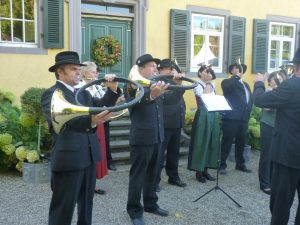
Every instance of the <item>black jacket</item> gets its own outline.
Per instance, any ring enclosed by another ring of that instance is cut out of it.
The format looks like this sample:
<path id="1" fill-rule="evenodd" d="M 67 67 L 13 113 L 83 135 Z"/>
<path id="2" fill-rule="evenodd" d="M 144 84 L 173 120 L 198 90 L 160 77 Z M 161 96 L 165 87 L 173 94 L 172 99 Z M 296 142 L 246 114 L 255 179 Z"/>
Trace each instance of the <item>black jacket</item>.
<path id="1" fill-rule="evenodd" d="M 247 104 L 246 100 L 246 96 L 243 84 L 240 81 L 240 77 L 235 75 L 228 79 L 223 80 L 221 84 L 224 96 L 227 100 L 232 108 L 232 110 L 230 111 L 226 111 L 222 113 L 222 118 L 224 119 L 239 120 L 243 120 L 248 121 L 249 119 L 253 104 L 252 101 L 251 91 L 249 86 L 245 81 L 244 83 L 249 92 L 249 100 Z"/>
<path id="2" fill-rule="evenodd" d="M 164 128 L 167 129 L 179 129 L 184 127 L 185 121 L 185 117 L 186 107 L 184 99 L 183 100 L 183 96 L 178 103 L 169 105 L 164 105 L 164 109 L 163 113 L 164 119 Z"/>
<path id="3" fill-rule="evenodd" d="M 100 147 L 98 138 L 96 134 L 96 128 L 91 128 L 91 116 L 80 116 L 67 121 L 60 134 L 55 133 L 52 126 L 50 109 L 52 96 L 55 90 L 59 89 L 63 92 L 64 96 L 68 102 L 75 104 L 75 95 L 66 86 L 57 81 L 55 85 L 45 91 L 41 98 L 42 109 L 48 123 L 50 132 L 52 135 L 53 144 L 51 154 L 51 169 L 54 171 L 66 171 L 83 169 L 93 163 L 95 163 L 101 159 Z M 88 106 L 110 106 L 115 103 L 119 95 L 109 90 L 108 90 L 102 99 L 92 98 L 88 91 L 83 91 L 79 97 L 80 102 L 81 102 Z"/>
<path id="4" fill-rule="evenodd" d="M 184 91 L 171 91 L 164 94 L 151 101 L 150 96 L 150 88 L 144 87 L 145 93 L 141 101 L 129 109 L 131 122 L 130 135 L 129 141 L 131 145 L 151 145 L 163 142 L 164 138 L 164 126 L 163 111 L 164 105 L 177 103 L 182 97 Z M 125 87 L 125 98 L 129 101 L 132 97 L 128 95 Z"/>
<path id="5" fill-rule="evenodd" d="M 269 92 L 265 92 L 264 82 L 255 82 L 253 97 L 255 105 L 262 108 L 274 108 L 277 112 L 275 122 L 275 126 L 272 137 L 271 146 L 272 152 L 271 156 L 273 161 L 289 167 L 300 169 L 300 77 L 294 77 L 284 82 L 274 90 Z"/>

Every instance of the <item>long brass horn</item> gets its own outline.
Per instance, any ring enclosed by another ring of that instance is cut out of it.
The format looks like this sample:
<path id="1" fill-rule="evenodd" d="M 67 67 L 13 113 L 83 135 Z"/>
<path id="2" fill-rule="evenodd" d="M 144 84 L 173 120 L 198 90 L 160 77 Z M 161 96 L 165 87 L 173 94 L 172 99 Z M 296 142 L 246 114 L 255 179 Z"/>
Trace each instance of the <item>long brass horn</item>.
<path id="1" fill-rule="evenodd" d="M 71 104 L 65 99 L 61 90 L 57 89 L 53 93 L 51 101 L 51 118 L 54 131 L 58 134 L 60 133 L 65 123 L 74 118 L 81 116 L 85 116 L 99 113 L 105 110 L 107 110 L 111 112 L 115 112 L 123 110 L 130 107 L 140 101 L 144 94 L 144 90 L 142 86 L 137 82 L 131 81 L 125 78 L 119 78 L 115 77 L 114 81 L 119 82 L 125 82 L 136 86 L 140 90 L 138 95 L 135 96 L 135 98 L 128 102 L 124 102 L 122 105 L 118 105 L 106 107 L 87 107 L 82 105 L 78 100 L 78 94 L 83 90 L 88 87 L 105 81 L 104 79 L 97 80 L 85 85 L 78 90 L 75 96 L 75 100 L 78 105 Z"/>
<path id="2" fill-rule="evenodd" d="M 166 81 L 164 80 L 168 79 L 172 80 L 173 76 L 174 75 L 163 75 L 153 76 L 150 80 L 145 78 L 141 75 L 140 74 L 138 70 L 138 66 L 136 65 L 134 65 L 131 69 L 129 74 L 128 79 L 139 83 L 140 84 L 145 87 L 149 87 L 150 85 L 155 83 L 161 80 Z M 181 79 L 190 83 L 192 84 L 190 85 L 185 86 L 181 85 L 175 85 L 171 84 L 168 86 L 168 90 L 187 90 L 195 88 L 197 85 L 197 83 L 192 79 L 186 77 L 182 77 Z M 137 90 L 129 86 L 128 89 L 128 93 L 132 96 L 134 96 L 134 91 Z"/>

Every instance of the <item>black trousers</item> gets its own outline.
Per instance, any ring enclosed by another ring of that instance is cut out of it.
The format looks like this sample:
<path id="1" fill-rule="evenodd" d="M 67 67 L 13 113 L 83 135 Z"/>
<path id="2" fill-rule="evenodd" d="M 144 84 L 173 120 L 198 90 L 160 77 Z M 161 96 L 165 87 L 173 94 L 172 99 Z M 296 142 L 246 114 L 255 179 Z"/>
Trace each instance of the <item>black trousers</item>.
<path id="1" fill-rule="evenodd" d="M 275 162 L 273 162 L 272 180 L 271 182 L 272 188 L 270 202 L 270 209 L 272 216 L 271 221 L 271 225 L 284 225 L 288 224 L 289 217 L 290 213 L 290 209 L 292 205 L 295 195 L 296 190 L 298 194 L 298 202 L 300 199 L 300 169 L 291 168 Z M 295 225 L 300 225 L 300 213 L 299 202 L 295 220 Z"/>
<path id="2" fill-rule="evenodd" d="M 171 179 L 175 180 L 179 178 L 178 170 L 179 156 L 180 144 L 181 128 L 176 128 L 174 129 L 164 129 L 164 141 L 162 146 L 162 150 L 160 156 L 160 165 L 158 179 L 158 184 L 160 181 L 160 177 L 164 166 L 165 166 L 166 172 L 169 177 L 169 179 Z M 165 156 L 165 152 L 166 150 L 166 154 Z"/>
<path id="3" fill-rule="evenodd" d="M 106 145 L 106 149 L 107 165 L 113 164 L 112 163 L 112 157 L 110 147 L 110 125 L 108 120 L 107 122 L 103 123 L 104 127 L 105 137 Z"/>
<path id="4" fill-rule="evenodd" d="M 71 225 L 72 218 L 76 203 L 77 203 L 78 218 L 77 225 L 92 225 L 92 213 L 94 190 L 96 179 L 96 169 L 94 163 L 92 165 L 86 168 L 81 170 L 71 171 L 52 171 L 51 183 L 52 195 L 49 212 L 49 225 Z"/>
<path id="5" fill-rule="evenodd" d="M 271 188 L 271 172 L 272 168 L 271 155 L 271 149 L 270 149 L 273 127 L 270 126 L 265 123 L 261 122 L 260 125 L 260 130 L 261 136 L 260 140 L 261 146 L 260 156 L 259 163 L 259 170 L 258 172 L 259 176 L 260 188 L 263 189 Z"/>
<path id="6" fill-rule="evenodd" d="M 243 155 L 246 140 L 246 136 L 248 131 L 248 121 L 236 120 L 231 120 L 223 119 L 222 122 L 222 130 L 221 151 L 221 161 L 220 168 L 224 168 L 224 170 L 227 166 L 226 161 L 230 152 L 231 146 L 233 142 L 234 138 L 235 140 L 235 156 L 236 166 L 244 166 L 245 161 Z"/>
<path id="7" fill-rule="evenodd" d="M 154 210 L 160 207 L 157 205 L 158 197 L 155 191 L 156 187 L 156 182 L 158 173 L 159 159 L 158 155 L 161 150 L 161 142 L 160 144 L 150 145 L 144 145 L 140 146 L 136 145 L 130 145 L 130 154 L 131 166 L 129 176 L 128 200 L 127 203 L 127 212 L 131 218 L 141 218 L 143 214 L 143 209 Z M 141 203 L 141 195 L 143 191 L 143 206 Z"/>

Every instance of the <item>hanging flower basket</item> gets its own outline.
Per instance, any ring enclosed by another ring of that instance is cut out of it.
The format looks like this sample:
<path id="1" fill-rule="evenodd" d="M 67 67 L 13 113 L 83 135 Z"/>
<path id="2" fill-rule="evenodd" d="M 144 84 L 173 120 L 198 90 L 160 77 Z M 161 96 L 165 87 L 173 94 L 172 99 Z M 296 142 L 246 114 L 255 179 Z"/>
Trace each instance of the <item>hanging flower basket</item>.
<path id="1" fill-rule="evenodd" d="M 94 44 L 92 50 L 93 57 L 96 63 L 100 66 L 112 66 L 119 62 L 121 58 L 121 45 L 117 39 L 116 39 L 111 35 L 102 37 L 96 39 Z"/>

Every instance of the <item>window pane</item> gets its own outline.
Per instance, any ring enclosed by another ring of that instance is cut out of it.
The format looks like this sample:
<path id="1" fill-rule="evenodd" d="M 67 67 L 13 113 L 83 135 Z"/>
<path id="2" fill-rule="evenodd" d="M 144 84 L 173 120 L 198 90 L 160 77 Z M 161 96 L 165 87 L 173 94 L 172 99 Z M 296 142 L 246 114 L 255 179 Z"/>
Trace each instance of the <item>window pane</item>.
<path id="1" fill-rule="evenodd" d="M 279 25 L 272 25 L 271 30 L 271 35 L 278 36 L 282 33 L 281 32 L 280 29 L 281 31 L 281 26 Z"/>
<path id="2" fill-rule="evenodd" d="M 106 6 L 104 6 L 93 4 L 88 4 L 85 3 L 81 4 L 81 10 L 83 11 L 96 12 L 94 13 L 101 11 L 106 11 Z"/>
<path id="3" fill-rule="evenodd" d="M 278 68 L 279 66 L 279 56 L 280 46 L 280 42 L 278 41 L 271 41 L 270 59 L 270 68 Z"/>
<path id="4" fill-rule="evenodd" d="M 289 61 L 291 57 L 291 51 L 292 43 L 290 42 L 284 41 L 283 44 L 282 60 L 282 64 L 286 64 L 288 60 Z"/>
<path id="5" fill-rule="evenodd" d="M 204 29 L 205 27 L 205 20 L 206 22 L 205 18 L 204 18 L 200 16 L 194 16 L 193 27 L 193 28 L 197 30 Z"/>
<path id="6" fill-rule="evenodd" d="M 3 17 L 10 18 L 10 1 L 8 0 L 0 0 L 0 17 Z"/>
<path id="7" fill-rule="evenodd" d="M 202 35 L 194 35 L 194 57 L 198 54 L 204 43 L 205 37 Z"/>
<path id="8" fill-rule="evenodd" d="M 214 19 L 210 18 L 209 20 L 208 18 L 208 27 L 206 27 L 210 30 L 217 31 L 221 32 L 222 30 L 222 21 L 219 19 Z"/>
<path id="9" fill-rule="evenodd" d="M 25 14 L 25 19 L 30 20 L 34 20 L 34 0 L 24 0 L 25 10 L 24 8 Z"/>
<path id="10" fill-rule="evenodd" d="M 23 17 L 22 5 L 22 1 L 20 0 L 12 0 L 13 2 L 12 6 L 12 10 L 13 18 L 18 19 L 22 19 Z"/>
<path id="11" fill-rule="evenodd" d="M 111 6 L 107 6 L 107 11 L 111 12 L 122 13 L 130 13 L 130 9 L 126 7 L 121 7 Z"/>
<path id="12" fill-rule="evenodd" d="M 10 20 L 0 20 L 1 24 L 1 40 L 4 41 L 11 41 L 11 24 Z"/>
<path id="13" fill-rule="evenodd" d="M 220 48 L 220 37 L 214 36 L 210 36 L 209 39 L 209 50 L 206 55 L 208 62 L 208 64 L 211 64 L 213 66 L 218 66 L 219 64 L 219 59 L 218 59 Z"/>
<path id="14" fill-rule="evenodd" d="M 35 43 L 35 26 L 34 22 L 25 22 L 25 42 Z"/>
<path id="15" fill-rule="evenodd" d="M 16 42 L 23 42 L 23 32 L 22 21 L 13 21 L 13 41 Z"/>
<path id="16" fill-rule="evenodd" d="M 292 38 L 293 36 L 294 31 L 293 33 L 293 27 L 289 26 L 283 26 L 283 34 L 284 36 Z"/>

